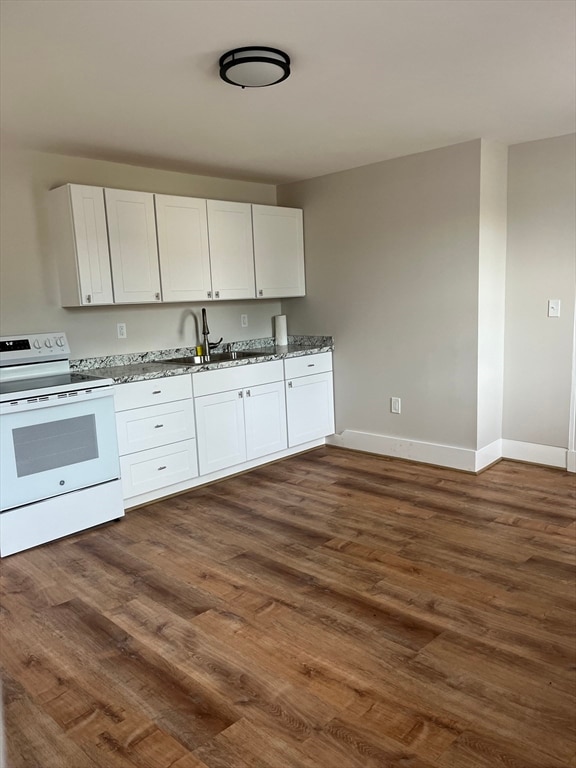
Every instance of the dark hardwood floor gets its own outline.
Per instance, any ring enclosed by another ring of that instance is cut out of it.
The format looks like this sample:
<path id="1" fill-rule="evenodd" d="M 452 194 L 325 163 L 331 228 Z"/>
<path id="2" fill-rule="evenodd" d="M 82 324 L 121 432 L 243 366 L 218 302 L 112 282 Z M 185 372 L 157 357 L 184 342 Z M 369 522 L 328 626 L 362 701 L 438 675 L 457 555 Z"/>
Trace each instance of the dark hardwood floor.
<path id="1" fill-rule="evenodd" d="M 563 471 L 503 461 L 479 476 L 330 448 L 321 448 L 129 513 L 123 521 L 4 559 L 1 566 L 2 600 L 1 655 L 9 768 L 409 768 L 576 768 L 576 663 L 575 602 L 576 477 Z"/>

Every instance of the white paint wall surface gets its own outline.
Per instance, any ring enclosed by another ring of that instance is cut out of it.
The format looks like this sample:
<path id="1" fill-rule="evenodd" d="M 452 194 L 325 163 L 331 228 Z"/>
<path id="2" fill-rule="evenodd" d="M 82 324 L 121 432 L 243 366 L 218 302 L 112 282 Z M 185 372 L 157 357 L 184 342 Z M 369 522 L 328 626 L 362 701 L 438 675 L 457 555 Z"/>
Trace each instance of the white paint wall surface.
<path id="1" fill-rule="evenodd" d="M 1 156 L 2 161 L 0 211 L 2 225 L 0 235 L 0 335 L 39 331 L 64 331 L 68 336 L 73 358 L 171 348 L 195 344 L 192 319 L 185 320 L 183 336 L 178 333 L 184 309 L 191 308 L 199 313 L 202 304 L 132 305 L 65 309 L 60 306 L 57 270 L 49 245 L 49 226 L 46 199 L 48 190 L 67 182 L 145 191 L 276 205 L 276 186 L 162 171 L 114 163 L 36 152 L 27 152 L 4 146 Z M 253 301 L 244 302 L 206 302 L 212 339 L 238 340 L 272 335 L 272 316 L 281 312 L 279 301 Z M 128 339 L 117 340 L 116 325 L 120 321 L 127 323 Z M 240 328 L 240 313 L 248 314 L 249 328 Z"/>
<path id="2" fill-rule="evenodd" d="M 337 431 L 354 430 L 475 450 L 476 444 L 478 313 L 478 263 L 481 144 L 479 140 L 285 186 L 278 188 L 278 204 L 304 207 L 307 298 L 282 301 L 290 332 L 329 333 L 335 336 L 335 387 Z M 389 397 L 402 397 L 402 415 L 390 414 Z"/>
<path id="3" fill-rule="evenodd" d="M 571 392 L 574 386 L 572 371 L 576 274 L 576 241 L 575 222 L 576 200 L 576 135 L 567 136 L 512 146 L 509 151 L 508 226 L 503 438 L 510 440 L 568 448 Z M 561 299 L 561 318 L 547 318 L 547 302 L 549 298 Z"/>
<path id="4" fill-rule="evenodd" d="M 478 268 L 479 272 L 478 289 L 478 353 L 477 448 L 481 449 L 502 438 L 502 418 L 504 350 L 505 280 L 507 221 L 507 146 L 492 142 L 482 141 L 480 192 L 480 222 Z"/>

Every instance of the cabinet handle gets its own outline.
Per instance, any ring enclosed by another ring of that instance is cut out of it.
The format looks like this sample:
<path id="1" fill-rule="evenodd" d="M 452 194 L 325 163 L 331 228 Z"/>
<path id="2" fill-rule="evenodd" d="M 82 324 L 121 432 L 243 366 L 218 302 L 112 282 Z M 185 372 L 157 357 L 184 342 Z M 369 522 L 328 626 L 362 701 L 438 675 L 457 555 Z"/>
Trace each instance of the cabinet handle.
<path id="1" fill-rule="evenodd" d="M 156 390 L 151 393 L 154 395 L 156 395 L 161 394 L 162 390 Z"/>
<path id="2" fill-rule="evenodd" d="M 155 300 L 159 301 L 160 299 L 160 293 L 158 292 L 159 293 L 155 293 Z"/>
<path id="3" fill-rule="evenodd" d="M 89 304 L 92 303 L 92 298 L 90 294 L 87 294 L 85 298 L 85 303 Z"/>
<path id="4" fill-rule="evenodd" d="M 220 298 L 220 293 L 221 292 L 217 291 L 215 293 L 215 298 L 218 299 Z"/>
<path id="5" fill-rule="evenodd" d="M 315 364 L 308 364 L 307 367 L 315 367 Z"/>
<path id="6" fill-rule="evenodd" d="M 209 291 L 207 293 L 207 298 L 211 299 L 212 297 L 212 293 L 213 292 Z"/>
<path id="7" fill-rule="evenodd" d="M 264 293 L 263 295 L 263 290 L 261 289 L 259 289 L 258 294 L 261 297 L 263 297 Z"/>
<path id="8" fill-rule="evenodd" d="M 243 397 L 243 393 L 244 392 L 240 391 L 238 393 L 238 398 L 242 399 Z"/>
<path id="9" fill-rule="evenodd" d="M 158 424 L 154 426 L 155 429 L 162 428 L 165 426 L 162 424 Z"/>
<path id="10" fill-rule="evenodd" d="M 249 397 L 251 396 L 251 392 L 248 388 L 248 390 L 246 390 L 246 396 Z"/>
<path id="11" fill-rule="evenodd" d="M 165 470 L 167 468 L 165 465 L 163 466 L 158 467 L 157 471 Z"/>
<path id="12" fill-rule="evenodd" d="M 289 381 L 288 384 L 288 388 L 292 388 L 293 384 L 292 386 L 292 381 Z"/>

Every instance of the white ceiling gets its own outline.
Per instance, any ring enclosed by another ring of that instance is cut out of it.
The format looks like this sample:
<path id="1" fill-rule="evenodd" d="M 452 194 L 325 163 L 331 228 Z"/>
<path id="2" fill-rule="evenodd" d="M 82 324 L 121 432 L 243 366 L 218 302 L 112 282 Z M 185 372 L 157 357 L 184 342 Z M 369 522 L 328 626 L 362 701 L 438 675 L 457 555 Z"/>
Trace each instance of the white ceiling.
<path id="1" fill-rule="evenodd" d="M 575 112 L 576 76 L 576 2 L 572 0 L 1 0 L 1 129 L 5 138 L 37 149 L 182 171 L 276 183 L 311 177 L 481 137 L 512 144 L 576 131 Z M 218 79 L 217 58 L 231 48 L 251 44 L 267 45 L 283 49 L 291 56 L 293 71 L 289 80 L 270 88 L 241 90 Z"/>

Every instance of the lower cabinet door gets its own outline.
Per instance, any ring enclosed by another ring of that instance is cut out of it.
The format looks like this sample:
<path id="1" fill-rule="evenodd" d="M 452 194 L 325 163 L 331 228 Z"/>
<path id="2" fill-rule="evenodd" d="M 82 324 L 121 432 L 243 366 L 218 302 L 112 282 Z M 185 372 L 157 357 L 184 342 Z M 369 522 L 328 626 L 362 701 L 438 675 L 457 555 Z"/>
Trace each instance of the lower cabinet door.
<path id="1" fill-rule="evenodd" d="M 234 390 L 195 398 L 196 426 L 200 475 L 205 475 L 246 461 L 246 451 L 244 409 L 244 390 Z"/>
<path id="2" fill-rule="evenodd" d="M 250 460 L 285 449 L 287 445 L 286 410 L 285 401 L 284 382 L 276 382 L 276 383 L 261 385 L 244 390 L 244 408 L 245 418 L 247 459 Z"/>
<path id="3" fill-rule="evenodd" d="M 126 499 L 197 477 L 198 473 L 196 450 L 196 441 L 191 439 L 123 456 L 120 459 L 122 485 L 124 499 Z"/>
<path id="4" fill-rule="evenodd" d="M 288 432 L 288 443 L 290 447 L 330 435 L 334 433 L 333 374 L 330 372 L 290 379 L 286 384 L 286 397 Z"/>

